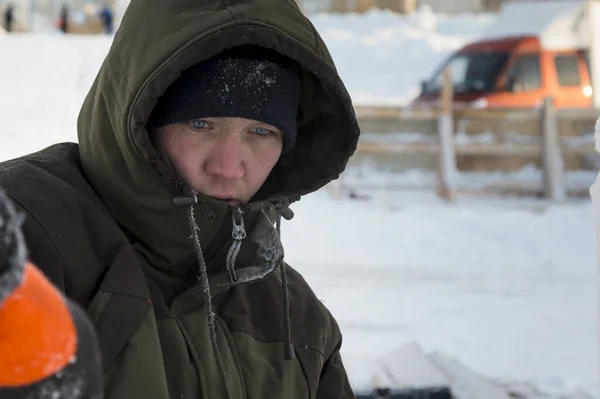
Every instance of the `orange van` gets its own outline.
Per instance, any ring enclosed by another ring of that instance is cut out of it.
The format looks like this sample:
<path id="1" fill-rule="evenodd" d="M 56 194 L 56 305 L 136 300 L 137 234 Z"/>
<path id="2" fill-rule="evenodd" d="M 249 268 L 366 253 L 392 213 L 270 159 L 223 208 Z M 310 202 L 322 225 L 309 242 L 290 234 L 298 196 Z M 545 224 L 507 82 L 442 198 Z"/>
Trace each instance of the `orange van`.
<path id="1" fill-rule="evenodd" d="M 479 41 L 466 45 L 447 59 L 435 72 L 431 78 L 422 82 L 420 95 L 413 101 L 412 106 L 425 107 L 434 105 L 438 102 L 445 68 L 449 67 L 452 77 L 455 103 L 459 106 L 482 108 L 494 107 L 503 108 L 518 108 L 538 107 L 546 96 L 553 96 L 556 108 L 583 108 L 592 106 L 592 88 L 589 70 L 589 59 L 587 50 L 569 49 L 553 50 L 543 49 L 537 36 L 515 36 L 496 39 Z"/>

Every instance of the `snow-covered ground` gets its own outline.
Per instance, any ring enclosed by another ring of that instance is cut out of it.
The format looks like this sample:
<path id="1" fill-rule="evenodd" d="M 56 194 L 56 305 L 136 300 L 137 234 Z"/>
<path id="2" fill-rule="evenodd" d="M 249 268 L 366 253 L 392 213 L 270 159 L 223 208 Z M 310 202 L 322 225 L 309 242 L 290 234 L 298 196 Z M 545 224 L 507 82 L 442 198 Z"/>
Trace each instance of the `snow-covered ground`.
<path id="1" fill-rule="evenodd" d="M 359 387 L 370 382 L 368 362 L 411 340 L 415 340 L 429 350 L 438 350 L 458 358 L 475 371 L 503 380 L 521 380 L 532 381 L 547 390 L 587 387 L 591 393 L 597 376 L 596 315 L 596 284 L 593 224 L 591 218 L 591 207 L 588 202 L 528 211 L 517 207 L 470 202 L 448 205 L 410 201 L 410 194 L 395 193 L 400 206 L 395 210 L 387 210 L 373 204 L 346 200 L 334 202 L 323 191 L 301 201 L 293 208 L 297 216 L 281 227 L 288 260 L 300 269 L 338 319 L 345 336 L 344 352 L 348 355 L 351 377 Z"/>
<path id="2" fill-rule="evenodd" d="M 345 337 L 343 351 L 353 384 L 358 388 L 366 387 L 371 380 L 375 359 L 411 340 L 417 342 L 429 351 L 436 350 L 459 359 L 475 371 L 503 382 L 526 382 L 555 395 L 580 389 L 596 395 L 598 389 L 596 280 L 594 236 L 590 201 L 583 200 L 562 205 L 548 205 L 535 200 L 523 201 L 478 200 L 461 197 L 456 205 L 442 204 L 430 193 L 402 190 L 372 192 L 373 200 L 333 200 L 326 189 L 300 200 L 293 208 L 297 217 L 281 226 L 288 262 L 301 271 L 339 321 Z M 76 118 L 83 99 L 110 44 L 111 37 L 66 37 L 50 34 L 0 35 L 0 161 L 19 156 L 59 141 L 76 140 Z M 356 103 L 403 104 L 417 92 L 419 79 L 426 77 L 449 52 L 480 33 L 493 20 L 493 16 L 437 17 L 426 10 L 407 18 L 383 12 L 343 16 L 314 15 L 312 19 L 325 39 Z M 409 171 L 401 177 L 370 170 L 370 181 L 392 184 L 397 180 L 428 184 L 433 176 Z M 537 170 L 527 169 L 520 175 L 538 179 Z M 579 184 L 590 185 L 589 179 L 579 178 Z M 356 171 L 348 174 L 350 181 L 356 177 Z"/>

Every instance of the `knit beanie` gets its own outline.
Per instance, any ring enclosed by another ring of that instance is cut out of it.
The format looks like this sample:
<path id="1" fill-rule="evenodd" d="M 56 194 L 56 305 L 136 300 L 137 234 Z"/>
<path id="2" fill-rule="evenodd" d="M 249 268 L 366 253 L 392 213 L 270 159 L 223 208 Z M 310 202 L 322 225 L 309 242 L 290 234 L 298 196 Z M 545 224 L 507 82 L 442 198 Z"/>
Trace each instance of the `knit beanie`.
<path id="1" fill-rule="evenodd" d="M 296 141 L 298 110 L 301 90 L 300 67 L 296 62 L 274 51 L 256 46 L 245 45 L 227 50 L 214 57 L 186 69 L 158 100 L 147 124 L 150 129 L 197 119 L 213 117 L 236 117 L 255 120 L 275 126 L 283 132 L 283 154 L 292 149 Z"/>

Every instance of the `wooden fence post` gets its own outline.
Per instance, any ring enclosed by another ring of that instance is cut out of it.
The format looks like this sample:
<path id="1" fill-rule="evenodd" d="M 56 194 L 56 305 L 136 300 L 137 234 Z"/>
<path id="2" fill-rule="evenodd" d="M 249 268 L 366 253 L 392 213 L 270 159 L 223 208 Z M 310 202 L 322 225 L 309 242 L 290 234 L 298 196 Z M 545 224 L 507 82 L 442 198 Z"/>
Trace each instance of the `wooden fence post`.
<path id="1" fill-rule="evenodd" d="M 567 194 L 564 179 L 564 163 L 561 150 L 557 116 L 552 97 L 545 97 L 541 114 L 542 140 L 542 156 L 544 179 L 545 197 L 560 202 L 566 200 Z"/>
<path id="2" fill-rule="evenodd" d="M 355 0 L 355 7 L 354 12 L 359 13 L 364 13 L 368 11 L 369 9 L 378 7 L 377 6 L 375 0 Z"/>
<path id="3" fill-rule="evenodd" d="M 331 182 L 330 183 L 330 187 L 331 193 L 333 198 L 337 200 L 341 198 L 342 184 L 342 176 L 340 175 L 337 179 Z"/>
<path id="4" fill-rule="evenodd" d="M 332 13 L 336 13 L 340 14 L 347 13 L 349 10 L 348 0 L 330 0 L 330 12 Z"/>
<path id="5" fill-rule="evenodd" d="M 438 183 L 437 191 L 439 196 L 444 199 L 452 202 L 456 200 L 456 183 L 457 179 L 456 154 L 454 135 L 453 100 L 453 84 L 449 67 L 444 72 L 444 79 L 440 95 L 441 105 L 441 112 L 438 121 L 439 146 L 437 171 Z"/>

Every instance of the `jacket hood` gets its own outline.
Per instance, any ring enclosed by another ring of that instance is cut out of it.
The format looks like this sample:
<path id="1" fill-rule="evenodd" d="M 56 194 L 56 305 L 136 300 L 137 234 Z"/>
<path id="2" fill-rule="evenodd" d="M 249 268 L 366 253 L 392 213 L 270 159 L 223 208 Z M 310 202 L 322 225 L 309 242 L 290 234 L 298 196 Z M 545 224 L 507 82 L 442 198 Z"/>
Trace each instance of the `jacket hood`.
<path id="1" fill-rule="evenodd" d="M 179 76 L 182 71 L 229 48 L 247 44 L 256 45 L 274 50 L 295 60 L 302 66 L 302 90 L 298 121 L 298 137 L 294 149 L 282 157 L 257 195 L 256 200 L 281 198 L 290 203 L 336 179 L 344 169 L 357 144 L 359 130 L 351 101 L 324 43 L 309 20 L 302 14 L 293 0 L 132 0 L 124 16 L 109 52 L 83 104 L 78 121 L 78 137 L 82 163 L 86 176 L 122 227 L 139 241 L 141 253 L 158 267 L 194 261 L 194 251 L 189 239 L 185 210 L 173 204 L 173 198 L 185 194 L 185 187 L 170 165 L 154 148 L 145 125 L 158 99 Z M 201 198 L 194 212 L 202 218 L 200 240 L 205 248 L 228 214 L 226 203 L 210 198 Z"/>

